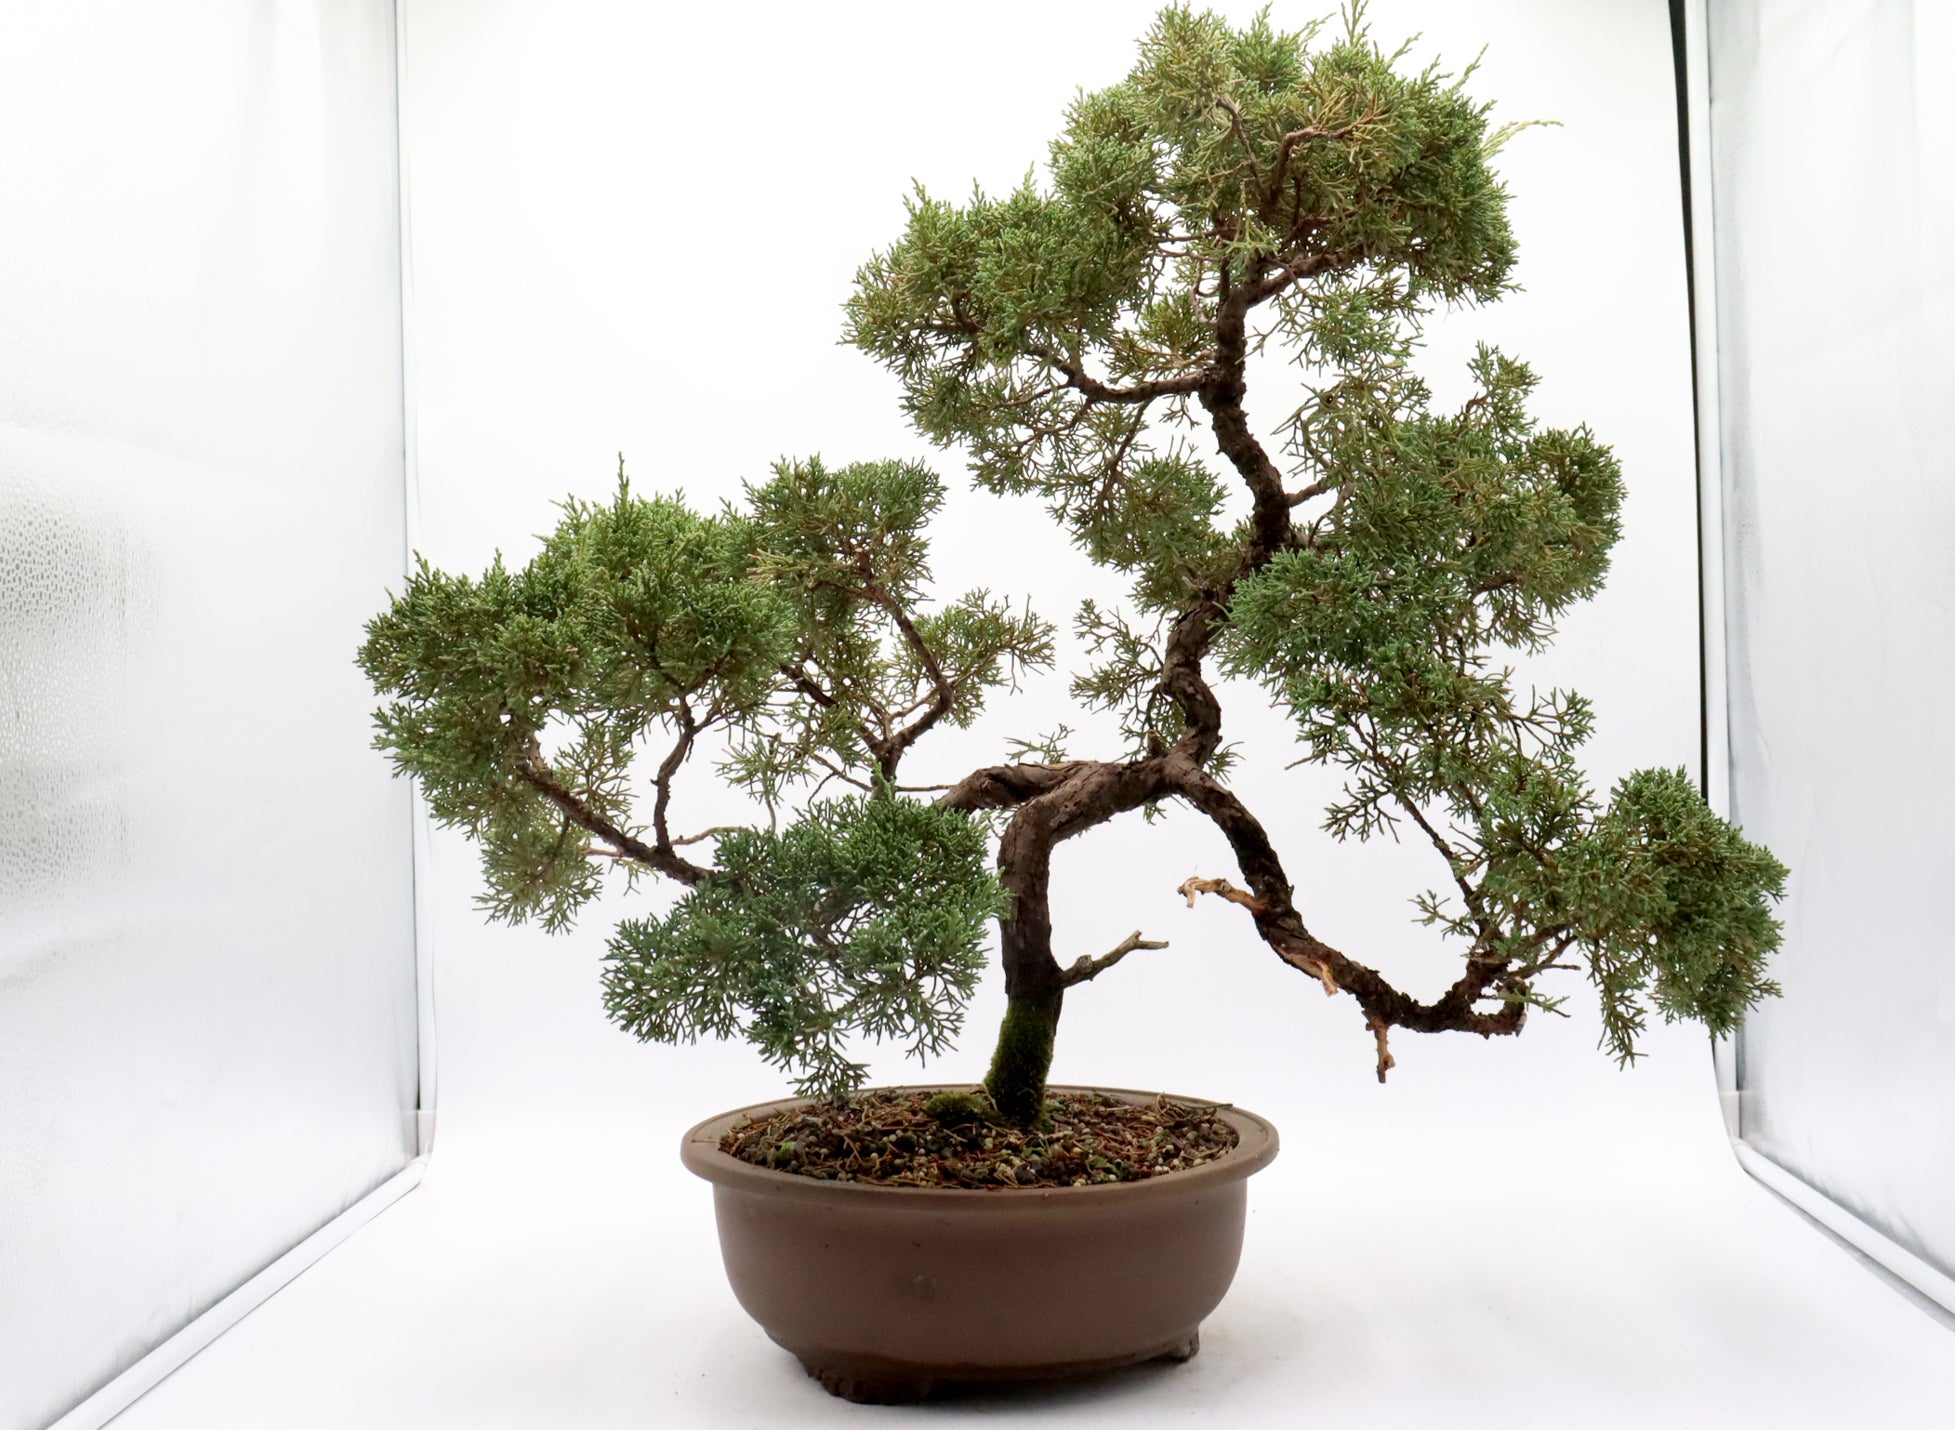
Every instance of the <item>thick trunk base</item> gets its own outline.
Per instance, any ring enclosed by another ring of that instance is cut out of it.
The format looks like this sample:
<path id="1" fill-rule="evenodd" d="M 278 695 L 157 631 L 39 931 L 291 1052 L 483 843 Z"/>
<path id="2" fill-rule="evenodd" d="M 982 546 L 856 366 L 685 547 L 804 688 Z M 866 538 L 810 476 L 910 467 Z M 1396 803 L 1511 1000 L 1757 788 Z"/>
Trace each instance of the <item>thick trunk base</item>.
<path id="1" fill-rule="evenodd" d="M 985 1086 L 999 1114 L 1014 1125 L 1031 1126 L 1042 1117 L 1063 995 L 1059 989 L 1046 994 L 1010 998 Z"/>

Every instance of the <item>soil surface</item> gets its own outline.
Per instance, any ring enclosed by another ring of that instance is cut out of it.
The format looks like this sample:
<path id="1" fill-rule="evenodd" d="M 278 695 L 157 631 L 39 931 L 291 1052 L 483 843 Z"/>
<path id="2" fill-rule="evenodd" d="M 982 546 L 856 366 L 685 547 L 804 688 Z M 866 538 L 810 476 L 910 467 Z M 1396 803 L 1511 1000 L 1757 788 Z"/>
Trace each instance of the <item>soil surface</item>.
<path id="1" fill-rule="evenodd" d="M 1142 1180 L 1215 1160 L 1236 1146 L 1237 1133 L 1209 1104 L 1185 1104 L 1163 1098 L 1137 1105 L 1097 1093 L 1055 1093 L 1045 1104 L 1050 1126 L 1024 1130 L 1002 1124 L 981 1089 L 959 1092 L 867 1091 L 842 1104 L 820 1105 L 736 1124 L 721 1141 L 721 1150 L 752 1164 L 821 1179 L 901 1186 L 979 1189 L 1049 1188 Z"/>

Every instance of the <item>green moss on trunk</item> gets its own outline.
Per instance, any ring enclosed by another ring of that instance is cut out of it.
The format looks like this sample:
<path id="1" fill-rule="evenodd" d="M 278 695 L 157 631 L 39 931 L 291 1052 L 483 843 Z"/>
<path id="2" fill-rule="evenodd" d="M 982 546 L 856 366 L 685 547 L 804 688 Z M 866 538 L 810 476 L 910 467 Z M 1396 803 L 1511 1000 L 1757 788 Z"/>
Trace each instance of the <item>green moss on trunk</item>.
<path id="1" fill-rule="evenodd" d="M 1059 989 L 1046 994 L 1010 998 L 985 1086 L 1001 1117 L 1020 1127 L 1035 1125 L 1043 1113 L 1047 1084 L 1063 997 Z"/>

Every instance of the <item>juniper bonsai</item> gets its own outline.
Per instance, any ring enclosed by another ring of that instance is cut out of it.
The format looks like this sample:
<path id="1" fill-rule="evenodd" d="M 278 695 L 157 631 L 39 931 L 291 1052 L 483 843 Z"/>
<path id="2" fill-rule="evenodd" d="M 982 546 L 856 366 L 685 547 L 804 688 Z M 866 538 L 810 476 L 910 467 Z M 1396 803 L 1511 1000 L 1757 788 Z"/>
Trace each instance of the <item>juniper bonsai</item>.
<path id="1" fill-rule="evenodd" d="M 369 630 L 359 661 L 384 698 L 376 744 L 423 787 L 432 814 L 480 843 L 489 915 L 563 928 L 616 870 L 684 886 L 674 907 L 618 926 L 603 979 L 609 1013 L 644 1039 L 745 1035 L 811 1094 L 843 1096 L 864 1081 L 852 1037 L 895 1038 L 927 1056 L 954 1038 L 996 921 L 1008 1003 L 986 1085 L 999 1116 L 1024 1125 L 1038 1118 L 1065 996 L 1149 940 L 1062 962 L 1047 902 L 1053 847 L 1126 813 L 1178 802 L 1213 822 L 1232 849 L 1241 880 L 1191 879 L 1180 892 L 1233 900 L 1273 954 L 1355 1005 L 1386 1077 L 1389 1030 L 1518 1034 L 1552 971 L 1582 966 L 1600 995 L 1606 1050 L 1629 1061 L 1651 1010 L 1725 1031 L 1764 995 L 1785 869 L 1710 811 L 1682 770 L 1641 770 L 1598 799 L 1575 759 L 1593 716 L 1578 694 L 1520 692 L 1507 658 L 1547 646 L 1561 611 L 1598 591 L 1621 527 L 1619 463 L 1589 429 L 1540 426 L 1527 412 L 1534 376 L 1522 362 L 1483 346 L 1462 405 L 1439 411 L 1415 367 L 1423 318 L 1437 305 L 1482 305 L 1509 291 L 1516 249 L 1493 159 L 1509 136 L 1457 78 L 1379 50 L 1353 12 L 1338 33 L 1288 33 L 1174 7 L 1158 16 L 1126 81 L 1074 100 L 1041 182 L 955 204 L 915 191 L 901 237 L 862 266 L 846 315 L 846 339 L 898 375 L 909 419 L 935 444 L 963 451 L 981 489 L 1036 496 L 1090 559 L 1130 579 L 1124 608 L 1083 607 L 1076 625 L 1097 662 L 1071 682 L 1080 703 L 1115 714 L 1124 746 L 1081 757 L 1050 741 L 941 785 L 909 783 L 910 752 L 933 727 L 970 725 L 993 695 L 1055 660 L 1049 624 L 984 591 L 933 599 L 925 528 L 943 500 L 939 479 L 914 463 L 787 461 L 717 513 L 619 486 L 608 503 L 572 501 L 532 562 L 471 579 L 420 567 Z M 1404 832 L 1433 846 L 1448 888 L 1417 900 L 1420 918 L 1461 946 L 1457 980 L 1428 1003 L 1311 931 L 1266 828 L 1231 784 L 1214 672 L 1255 680 L 1293 721 L 1303 758 L 1345 773 L 1324 828 L 1336 840 Z M 682 836 L 670 821 L 675 776 L 709 746 L 725 778 L 753 795 L 756 823 Z M 1250 416 L 1251 358 L 1287 355 L 1300 371 L 1271 396 L 1281 424 Z"/>

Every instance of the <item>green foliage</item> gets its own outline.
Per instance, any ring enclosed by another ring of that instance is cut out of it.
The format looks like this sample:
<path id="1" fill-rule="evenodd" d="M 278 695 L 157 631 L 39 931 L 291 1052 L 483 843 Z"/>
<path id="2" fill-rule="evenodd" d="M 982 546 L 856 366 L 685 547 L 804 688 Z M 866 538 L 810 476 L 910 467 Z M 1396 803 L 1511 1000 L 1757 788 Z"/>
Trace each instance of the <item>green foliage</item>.
<path id="1" fill-rule="evenodd" d="M 1602 994 L 1606 1045 L 1624 1062 L 1634 1056 L 1634 1038 L 1644 1025 L 1643 993 L 1669 1021 L 1696 1019 L 1720 1036 L 1733 1030 L 1744 1010 L 1780 990 L 1764 973 L 1767 958 L 1780 944 L 1780 928 L 1764 901 L 1782 897 L 1788 871 L 1769 851 L 1746 840 L 1707 808 L 1682 770 L 1644 770 L 1621 781 L 1591 833 L 1572 850 L 1571 896 L 1591 977 Z"/>
<path id="2" fill-rule="evenodd" d="M 1368 837 L 1391 823 L 1394 805 L 1445 800 L 1453 817 L 1476 820 L 1481 796 L 1526 778 L 1530 763 L 1553 771 L 1590 727 L 1587 703 L 1561 692 L 1522 703 L 1492 658 L 1499 646 L 1542 647 L 1551 636 L 1554 615 L 1599 588 L 1618 529 L 1621 478 L 1613 457 L 1584 432 L 1538 431 L 1521 405 L 1534 380 L 1524 367 L 1483 348 L 1472 366 L 1481 386 L 1457 415 L 1430 415 L 1423 384 L 1403 374 L 1372 388 L 1352 378 L 1332 408 L 1299 419 L 1318 461 L 1339 474 L 1337 500 L 1300 547 L 1279 554 L 1235 587 L 1225 651 L 1230 672 L 1265 681 L 1294 714 L 1311 759 L 1343 765 L 1354 773 L 1349 801 L 1332 811 L 1333 832 Z"/>
<path id="3" fill-rule="evenodd" d="M 1013 761 L 1023 763 L 1057 765 L 1067 761 L 1067 743 L 1074 733 L 1071 727 L 1061 722 L 1050 732 L 1030 737 L 1006 737 L 1005 744 Z"/>
<path id="4" fill-rule="evenodd" d="M 920 606 L 930 576 L 925 526 L 942 506 L 943 486 L 933 472 L 909 462 L 860 463 L 832 471 L 818 459 L 778 464 L 772 480 L 746 490 L 760 542 L 754 572 L 794 602 L 800 619 L 783 696 L 741 723 L 734 752 L 722 769 L 772 804 L 783 788 L 816 772 L 864 768 L 890 780 L 909 740 L 935 722 L 965 728 L 983 711 L 987 694 L 1052 661 L 1051 627 L 1033 614 L 978 589 L 933 611 Z"/>
<path id="5" fill-rule="evenodd" d="M 481 845 L 489 916 L 510 921 L 537 918 L 559 930 L 600 887 L 600 871 L 587 854 L 588 836 L 519 772 L 537 767 L 545 734 L 557 745 L 546 767 L 576 798 L 603 819 L 630 829 L 628 778 L 640 738 L 656 725 L 750 714 L 767 701 L 796 634 L 796 610 L 779 592 L 750 578 L 757 534 L 753 523 L 737 516 L 699 517 L 675 499 L 634 497 L 621 475 L 615 498 L 604 505 L 568 500 L 558 527 L 529 566 L 512 573 L 499 556 L 480 579 L 443 574 L 422 562 L 387 610 L 369 623 L 358 663 L 387 702 L 377 713 L 377 747 L 390 754 L 399 773 L 417 778 L 436 821 L 464 829 Z"/>
<path id="6" fill-rule="evenodd" d="M 1619 530 L 1623 484 L 1615 457 L 1585 428 L 1543 428 L 1526 410 L 1536 380 L 1524 364 L 1486 347 L 1471 361 L 1474 393 L 1457 412 L 1437 412 L 1415 367 L 1423 317 L 1435 303 L 1486 303 L 1506 293 L 1516 252 L 1492 159 L 1518 126 L 1494 127 L 1459 75 L 1405 71 L 1365 35 L 1361 5 L 1334 31 L 1285 32 L 1175 5 L 1159 15 L 1124 82 L 1075 100 L 1041 182 L 955 204 L 917 192 L 903 237 L 859 270 L 848 337 L 897 373 L 914 423 L 936 442 L 964 444 L 982 486 L 1040 496 L 1091 559 L 1132 578 L 1132 612 L 1089 601 L 1075 624 L 1093 662 L 1071 686 L 1081 703 L 1115 713 L 1131 759 L 1170 749 L 1188 733 L 1183 705 L 1169 693 L 1165 631 L 1200 601 L 1226 611 L 1213 642 L 1228 674 L 1261 682 L 1294 718 L 1306 759 L 1342 768 L 1349 778 L 1325 825 L 1336 838 L 1413 834 L 1441 854 L 1456 894 L 1419 900 L 1424 919 L 1467 941 L 1475 963 L 1502 968 L 1496 996 L 1552 1007 L 1533 985 L 1571 947 L 1587 949 L 1609 1008 L 1611 1048 L 1631 1051 L 1636 989 L 1720 1027 L 1764 987 L 1755 963 L 1772 922 L 1757 871 L 1736 857 L 1702 861 L 1694 908 L 1746 909 L 1755 927 L 1695 914 L 1689 975 L 1625 952 L 1632 927 L 1655 937 L 1658 902 L 1642 902 L 1597 934 L 1593 852 L 1611 839 L 1618 867 L 1637 849 L 1598 808 L 1575 758 L 1593 723 L 1589 703 L 1570 691 L 1517 691 L 1507 659 L 1545 647 L 1563 610 L 1600 589 Z M 1222 413 L 1242 401 L 1244 357 L 1275 346 L 1303 371 L 1303 400 L 1278 427 L 1290 465 L 1277 492 L 1252 438 L 1229 446 Z M 1194 454 L 1188 432 L 1206 420 L 1263 508 L 1279 500 L 1294 513 L 1290 526 L 1231 522 L 1222 481 Z M 1699 805 L 1701 838 L 1729 830 Z"/>
<path id="7" fill-rule="evenodd" d="M 860 1071 L 841 1052 L 849 1034 L 904 1039 L 915 1054 L 934 1053 L 957 1026 L 979 964 L 983 923 L 998 910 L 982 823 L 904 799 L 892 783 L 902 754 L 932 724 L 969 725 L 990 692 L 1051 659 L 1050 627 L 982 591 L 931 607 L 926 523 L 943 502 L 940 480 L 914 463 L 863 463 L 832 470 L 812 459 L 779 464 L 771 481 L 747 488 L 745 506 L 702 517 L 675 497 L 636 497 L 623 477 L 608 503 L 564 502 L 561 521 L 529 565 L 512 572 L 499 556 L 481 578 L 447 575 L 421 562 L 402 593 L 370 625 L 358 661 L 383 698 L 375 744 L 421 785 L 436 820 L 465 829 L 480 847 L 488 915 L 563 930 L 617 868 L 633 881 L 651 867 L 693 886 L 670 916 L 621 926 L 606 984 L 614 1015 L 643 1037 L 742 1032 L 823 1092 L 848 1087 Z M 717 731 L 724 743 L 723 770 L 776 807 L 799 781 L 839 779 L 875 796 L 818 802 L 779 833 L 745 828 L 718 831 L 716 866 L 692 865 L 664 822 L 673 778 L 704 737 Z M 668 749 L 653 771 L 634 768 L 638 753 L 654 740 Z M 651 820 L 634 817 L 648 774 Z"/>
<path id="8" fill-rule="evenodd" d="M 1363 332 L 1432 300 L 1488 299 L 1504 290 L 1514 251 L 1502 189 L 1487 162 L 1508 131 L 1488 132 L 1487 107 L 1464 96 L 1463 81 L 1431 69 L 1408 77 L 1364 36 L 1355 14 L 1343 38 L 1311 50 L 1317 27 L 1295 34 L 1273 31 L 1264 15 L 1239 33 L 1217 16 L 1177 7 L 1161 12 L 1125 82 L 1076 99 L 1049 156 L 1050 187 L 1027 181 L 1003 199 L 976 193 L 962 206 L 916 192 L 903 238 L 861 268 L 848 310 L 848 338 L 899 374 L 911 418 L 934 441 L 968 445 L 977 482 L 994 491 L 1039 493 L 1095 559 L 1134 573 L 1141 606 L 1165 611 L 1231 575 L 1232 533 L 1217 527 L 1218 481 L 1176 441 L 1157 450 L 1142 413 L 1122 404 L 1085 404 L 1071 374 L 1089 370 L 1110 386 L 1186 378 L 1213 361 L 1222 281 L 1238 289 L 1271 261 L 1323 260 L 1345 275 L 1322 289 L 1298 289 L 1269 309 L 1270 327 L 1257 337 L 1335 356 L 1360 344 Z M 1170 419 L 1188 421 L 1186 392 L 1168 401 Z"/>
<path id="9" fill-rule="evenodd" d="M 779 833 L 743 829 L 719 837 L 718 873 L 687 893 L 666 917 L 626 920 L 613 937 L 604 980 L 606 1006 L 613 1019 L 640 1038 L 669 1042 L 744 1035 L 770 1061 L 798 1072 L 797 1087 L 806 1095 L 840 1096 L 860 1085 L 866 1069 L 846 1056 L 849 1035 L 904 1039 L 913 1055 L 935 1055 L 954 1037 L 982 967 L 984 925 L 1002 909 L 1001 893 L 987 866 L 987 831 L 970 815 L 898 799 L 851 797 L 817 804 Z"/>
<path id="10" fill-rule="evenodd" d="M 1297 418 L 1298 443 L 1320 470 L 1338 473 L 1337 496 L 1298 549 L 1281 553 L 1236 584 L 1224 646 L 1229 670 L 1262 681 L 1294 717 L 1308 758 L 1347 770 L 1345 797 L 1327 810 L 1326 828 L 1338 839 L 1412 830 L 1443 856 L 1459 900 L 1427 894 L 1417 901 L 1425 921 L 1469 942 L 1471 956 L 1512 968 L 1503 996 L 1554 1008 L 1532 985 L 1570 948 L 1581 951 L 1604 1003 L 1604 1045 L 1624 1061 L 1634 1057 L 1646 991 L 1666 1017 L 1692 1016 L 1720 1033 L 1773 988 L 1761 969 L 1779 934 L 1766 900 L 1782 893 L 1783 868 L 1716 817 L 1679 774 L 1644 771 L 1624 782 L 1607 812 L 1599 811 L 1575 755 L 1593 725 L 1590 704 L 1572 692 L 1518 694 L 1500 651 L 1544 648 L 1560 611 L 1599 589 L 1619 527 L 1622 482 L 1614 457 L 1585 430 L 1540 430 L 1524 411 L 1534 379 L 1524 366 L 1484 347 L 1471 365 L 1477 389 L 1457 414 L 1431 415 L 1424 385 L 1395 363 L 1349 373 Z"/>

